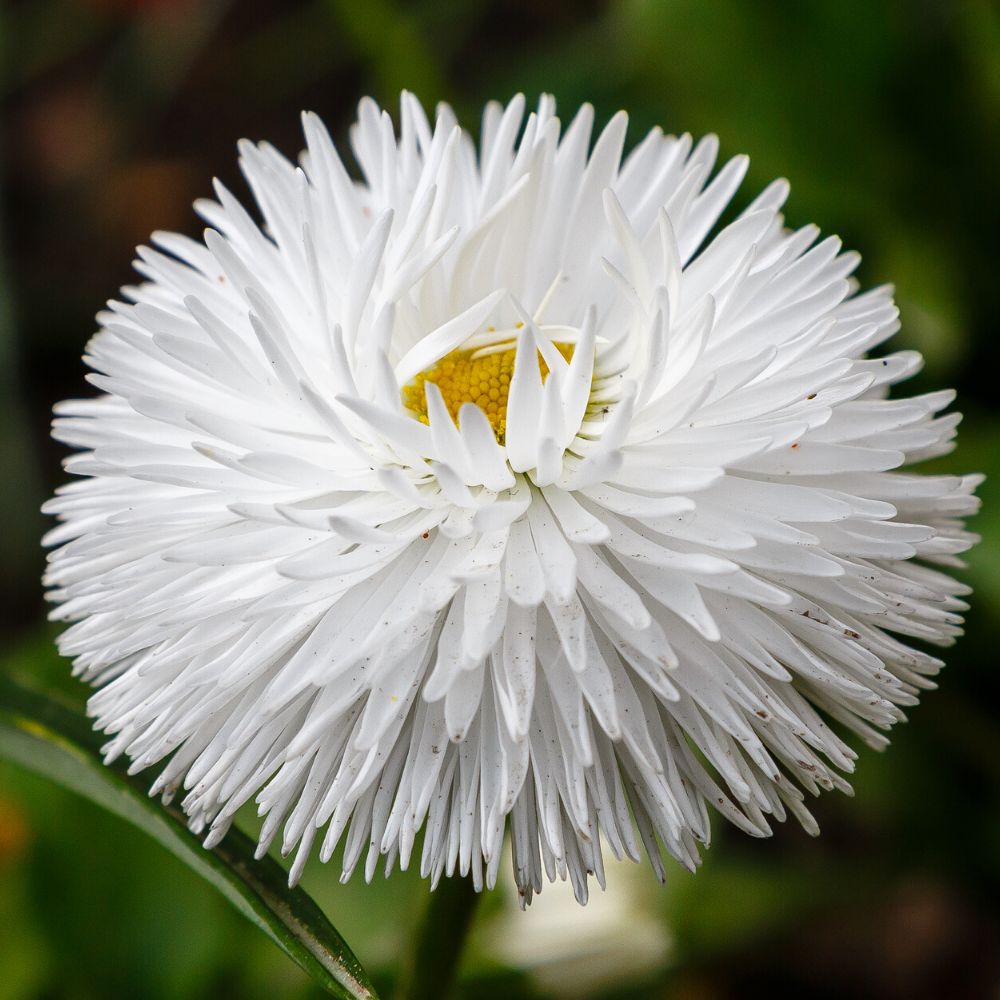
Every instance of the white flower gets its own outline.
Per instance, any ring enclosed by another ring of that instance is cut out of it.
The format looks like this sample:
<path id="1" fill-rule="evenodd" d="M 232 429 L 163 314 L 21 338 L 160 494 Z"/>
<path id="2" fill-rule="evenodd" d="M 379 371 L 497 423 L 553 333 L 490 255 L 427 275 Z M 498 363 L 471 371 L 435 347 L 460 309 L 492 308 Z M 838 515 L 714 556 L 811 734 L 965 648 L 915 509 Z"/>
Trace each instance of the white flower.
<path id="1" fill-rule="evenodd" d="M 442 106 L 432 127 L 415 99 L 403 95 L 399 137 L 389 116 L 365 99 L 350 137 L 364 180 L 352 181 L 317 117 L 303 116 L 308 148 L 297 167 L 267 145 L 241 144 L 241 164 L 264 221 L 259 225 L 223 186 L 196 208 L 209 224 L 203 243 L 159 232 L 135 265 L 145 281 L 110 304 L 85 355 L 101 397 L 59 404 L 54 435 L 80 451 L 65 463 L 78 479 L 46 507 L 59 518 L 47 581 L 77 674 L 98 687 L 89 704 L 111 758 L 126 753 L 135 771 L 167 761 L 153 789 L 168 799 L 181 789 L 192 828 L 218 843 L 243 803 L 257 797 L 263 853 L 280 829 L 295 881 L 317 837 L 324 861 L 343 843 L 343 872 L 412 862 L 433 882 L 456 871 L 492 887 L 509 824 L 515 881 L 525 901 L 558 874 L 585 900 L 589 873 L 603 883 L 602 850 L 638 859 L 642 846 L 662 879 L 661 847 L 688 868 L 697 864 L 712 808 L 755 837 L 790 811 L 813 832 L 802 790 L 845 789 L 855 756 L 841 734 L 850 729 L 875 747 L 943 664 L 905 638 L 948 646 L 959 632 L 966 588 L 946 573 L 975 539 L 962 528 L 978 478 L 892 471 L 951 450 L 958 415 L 941 415 L 951 391 L 892 401 L 887 392 L 921 365 L 914 351 L 868 358 L 899 326 L 889 288 L 859 294 L 851 275 L 859 260 L 812 226 L 789 232 L 779 212 L 789 186 L 778 180 L 723 229 L 717 223 L 746 172 L 746 157 L 733 158 L 710 179 L 719 142 L 649 133 L 623 160 L 627 116 L 615 115 L 590 149 L 593 110 L 585 105 L 563 133 L 549 97 L 524 121 L 524 98 L 486 107 L 479 149 Z"/>

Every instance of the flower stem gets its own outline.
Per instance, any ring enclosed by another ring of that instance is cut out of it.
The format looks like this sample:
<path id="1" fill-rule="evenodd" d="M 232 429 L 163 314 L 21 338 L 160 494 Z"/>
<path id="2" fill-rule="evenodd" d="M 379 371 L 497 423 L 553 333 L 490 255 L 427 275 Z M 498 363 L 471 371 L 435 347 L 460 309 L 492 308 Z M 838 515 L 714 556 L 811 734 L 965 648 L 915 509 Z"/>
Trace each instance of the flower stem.
<path id="1" fill-rule="evenodd" d="M 457 876 L 443 879 L 430 895 L 416 932 L 408 959 L 404 967 L 397 1000 L 445 1000 L 450 994 L 460 962 L 462 951 L 472 924 L 477 903 L 481 894 L 474 890 L 471 878 Z"/>

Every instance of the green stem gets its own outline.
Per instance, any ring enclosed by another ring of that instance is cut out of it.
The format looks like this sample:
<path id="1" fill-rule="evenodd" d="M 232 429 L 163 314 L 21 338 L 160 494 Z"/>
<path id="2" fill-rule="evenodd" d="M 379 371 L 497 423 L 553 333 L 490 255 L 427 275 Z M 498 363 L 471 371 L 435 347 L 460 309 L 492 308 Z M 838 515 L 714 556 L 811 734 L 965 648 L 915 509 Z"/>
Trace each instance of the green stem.
<path id="1" fill-rule="evenodd" d="M 397 1000 L 444 1000 L 450 995 L 480 895 L 473 889 L 471 877 L 443 878 L 435 891 L 431 893 L 418 927 L 408 960 L 405 964 Z"/>

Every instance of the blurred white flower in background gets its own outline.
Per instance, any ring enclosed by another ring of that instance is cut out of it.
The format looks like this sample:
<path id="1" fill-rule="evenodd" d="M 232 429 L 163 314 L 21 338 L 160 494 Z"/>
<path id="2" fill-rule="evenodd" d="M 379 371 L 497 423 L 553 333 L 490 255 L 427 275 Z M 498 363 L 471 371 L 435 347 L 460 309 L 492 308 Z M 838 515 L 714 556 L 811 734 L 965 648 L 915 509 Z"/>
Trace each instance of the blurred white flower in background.
<path id="1" fill-rule="evenodd" d="M 575 998 L 599 995 L 610 988 L 621 989 L 657 974 L 672 956 L 674 948 L 672 935 L 662 916 L 662 897 L 649 897 L 653 885 L 644 871 L 631 863 L 609 860 L 606 866 L 607 891 L 590 894 L 587 907 L 578 906 L 571 883 L 556 881 L 541 894 L 525 915 L 517 909 L 518 898 L 484 921 L 478 935 L 479 947 L 493 960 L 526 972 L 545 996 Z M 516 886 L 510 885 L 509 896 L 516 896 Z"/>
<path id="2" fill-rule="evenodd" d="M 487 106 L 478 148 L 444 105 L 432 125 L 411 95 L 402 96 L 400 133 L 372 101 L 363 101 L 350 139 L 364 179 L 352 180 L 317 117 L 304 116 L 307 149 L 297 167 L 267 145 L 241 144 L 241 163 L 263 220 L 260 225 L 223 186 L 197 208 L 209 225 L 203 243 L 160 232 L 136 263 L 144 282 L 110 304 L 85 355 L 100 397 L 58 405 L 55 436 L 79 450 L 66 464 L 79 477 L 47 506 L 58 518 L 47 581 L 77 674 L 98 688 L 89 705 L 112 758 L 126 753 L 135 771 L 165 762 L 153 790 L 181 800 L 193 828 L 218 843 L 241 805 L 255 797 L 264 816 L 261 852 L 279 835 L 295 881 L 317 838 L 323 860 L 344 842 L 344 873 L 416 863 L 431 881 L 457 872 L 493 886 L 509 826 L 515 883 L 523 901 L 561 875 L 583 902 L 590 873 L 604 884 L 603 844 L 616 857 L 648 856 L 662 879 L 661 849 L 693 868 L 714 810 L 756 837 L 790 812 L 813 831 L 803 792 L 847 787 L 855 755 L 841 735 L 849 730 L 876 746 L 943 664 L 907 638 L 948 646 L 958 633 L 966 588 L 948 574 L 975 539 L 962 528 L 978 478 L 894 471 L 950 450 L 958 416 L 944 414 L 951 392 L 890 401 L 888 391 L 921 365 L 913 351 L 868 358 L 899 327 L 889 288 L 859 294 L 851 276 L 859 260 L 811 226 L 789 232 L 780 211 L 789 187 L 776 181 L 725 227 L 717 225 L 747 169 L 739 156 L 712 175 L 719 142 L 650 133 L 623 159 L 627 117 L 617 114 L 591 145 L 593 110 L 584 106 L 563 132 L 549 97 L 524 121 L 525 100 Z"/>

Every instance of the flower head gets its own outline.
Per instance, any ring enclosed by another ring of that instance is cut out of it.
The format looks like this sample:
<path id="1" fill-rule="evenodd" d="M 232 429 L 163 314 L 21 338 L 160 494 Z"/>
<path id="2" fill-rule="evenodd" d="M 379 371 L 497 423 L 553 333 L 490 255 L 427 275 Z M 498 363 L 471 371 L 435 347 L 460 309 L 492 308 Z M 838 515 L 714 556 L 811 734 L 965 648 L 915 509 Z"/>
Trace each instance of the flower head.
<path id="1" fill-rule="evenodd" d="M 196 207 L 209 225 L 202 242 L 158 232 L 135 266 L 144 280 L 105 311 L 85 357 L 101 397 L 59 404 L 54 434 L 80 451 L 66 462 L 78 479 L 47 505 L 58 518 L 47 581 L 77 673 L 98 688 L 89 705 L 112 758 L 126 753 L 135 771 L 161 764 L 153 792 L 181 799 L 194 829 L 216 844 L 252 797 L 262 813 L 261 852 L 280 834 L 296 880 L 316 840 L 324 861 L 342 844 L 344 874 L 417 861 L 431 881 L 457 872 L 492 886 L 509 827 L 516 884 L 526 900 L 558 874 L 585 900 L 589 873 L 602 882 L 602 850 L 637 859 L 643 849 L 662 878 L 661 849 L 693 868 L 714 810 L 756 837 L 790 812 L 813 831 L 803 792 L 844 788 L 855 757 L 845 733 L 876 746 L 943 664 L 906 638 L 947 646 L 959 632 L 966 588 L 947 573 L 975 539 L 962 528 L 978 478 L 897 471 L 950 450 L 958 415 L 942 415 L 952 392 L 892 400 L 888 391 L 921 365 L 914 351 L 869 357 L 899 326 L 889 288 L 860 293 L 851 275 L 859 259 L 812 226 L 788 231 L 780 211 L 789 187 L 775 181 L 726 226 L 718 225 L 748 166 L 739 156 L 712 175 L 719 143 L 651 132 L 623 159 L 627 117 L 617 114 L 591 145 L 593 111 L 585 105 L 563 132 L 549 97 L 524 121 L 524 98 L 486 107 L 479 148 L 443 106 L 431 125 L 416 99 L 403 95 L 399 135 L 386 113 L 364 100 L 350 138 L 363 180 L 352 180 L 317 117 L 303 116 L 307 147 L 297 167 L 267 145 L 241 144 L 241 164 L 263 220 L 258 223 L 223 186 Z"/>

